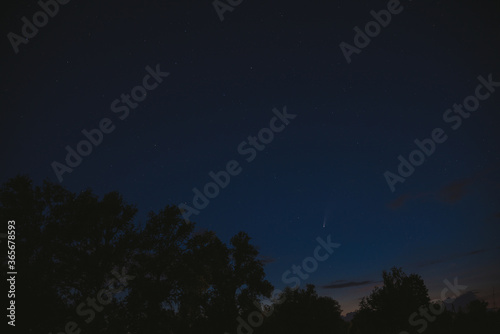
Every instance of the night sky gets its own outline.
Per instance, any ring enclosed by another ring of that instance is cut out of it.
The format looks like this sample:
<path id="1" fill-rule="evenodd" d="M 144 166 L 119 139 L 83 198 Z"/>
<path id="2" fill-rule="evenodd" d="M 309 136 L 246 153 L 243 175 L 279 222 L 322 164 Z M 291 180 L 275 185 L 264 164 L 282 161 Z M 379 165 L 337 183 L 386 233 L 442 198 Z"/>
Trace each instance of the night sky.
<path id="1" fill-rule="evenodd" d="M 189 217 L 201 229 L 213 230 L 225 243 L 240 230 L 247 232 L 265 260 L 267 277 L 277 288 L 285 288 L 282 274 L 314 253 L 317 236 L 342 245 L 300 285 L 315 284 L 320 294 L 338 299 L 345 314 L 357 309 L 360 297 L 365 296 L 381 281 L 381 272 L 395 266 L 422 276 L 433 299 L 438 298 L 445 279 L 467 285 L 469 292 L 492 303 L 493 286 L 500 295 L 500 188 L 499 129 L 500 111 L 500 12 L 493 1 L 369 1 L 220 1 L 223 21 L 211 1 L 127 1 L 85 2 L 73 0 L 62 6 L 36 34 L 27 27 L 28 38 L 22 37 L 23 17 L 33 23 L 33 15 L 42 9 L 35 1 L 19 1 L 2 10 L 1 115 L 1 156 L 0 179 L 2 183 L 19 173 L 29 175 L 37 186 L 45 179 L 60 182 L 53 166 L 66 165 L 67 145 L 74 151 L 85 136 L 82 132 L 102 128 L 109 133 L 95 134 L 91 152 L 70 172 L 61 173 L 61 184 L 75 193 L 90 187 L 100 196 L 115 189 L 140 209 L 135 223 L 143 227 L 149 211 L 158 211 L 167 204 L 193 206 L 194 188 L 202 191 L 212 179 L 208 173 L 226 170 L 228 163 L 237 171 L 200 212 Z M 384 27 L 369 24 L 370 42 L 363 38 L 366 23 L 376 20 L 371 13 L 389 9 L 394 13 Z M 411 158 L 419 166 L 401 167 L 402 177 L 397 165 Z M 429 154 L 411 152 L 419 149 L 415 140 L 425 143 Z M 82 143 L 80 150 L 87 153 L 89 148 Z"/>

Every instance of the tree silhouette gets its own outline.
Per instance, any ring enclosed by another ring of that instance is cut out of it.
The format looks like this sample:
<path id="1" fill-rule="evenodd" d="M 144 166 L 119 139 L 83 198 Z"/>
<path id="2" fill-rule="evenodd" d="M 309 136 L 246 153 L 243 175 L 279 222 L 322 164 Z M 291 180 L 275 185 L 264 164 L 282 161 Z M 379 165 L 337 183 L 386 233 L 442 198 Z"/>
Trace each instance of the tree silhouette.
<path id="1" fill-rule="evenodd" d="M 456 316 L 455 322 L 453 325 L 454 333 L 481 333 L 490 334 L 498 333 L 500 329 L 500 315 L 498 311 L 497 312 L 489 311 L 487 307 L 488 303 L 481 300 L 473 300 L 467 304 L 465 312 L 459 312 Z"/>
<path id="2" fill-rule="evenodd" d="M 296 334 L 309 333 L 313 334 L 344 333 L 347 331 L 347 325 L 341 318 L 341 309 L 338 302 L 328 297 L 319 297 L 315 289 L 314 285 L 308 284 L 305 289 L 292 289 L 287 287 L 279 297 L 277 302 L 271 307 L 274 309 L 268 308 L 266 313 L 271 313 L 261 330 L 256 333 Z"/>
<path id="3" fill-rule="evenodd" d="M 235 330 L 237 317 L 253 307 L 253 302 L 261 296 L 269 296 L 273 287 L 264 277 L 263 263 L 258 258 L 258 251 L 250 242 L 250 237 L 242 231 L 232 238 L 229 245 L 225 245 L 210 231 L 196 232 L 194 223 L 184 223 L 179 207 L 168 205 L 158 213 L 151 212 L 144 230 L 138 230 L 133 223 L 137 208 L 124 202 L 117 192 L 108 193 L 100 199 L 90 190 L 73 193 L 59 185 L 46 181 L 42 187 L 35 187 L 27 176 L 19 176 L 5 183 L 0 189 L 0 217 L 5 221 L 16 220 L 16 266 L 21 274 L 16 277 L 16 300 L 18 317 L 29 314 L 31 320 L 24 319 L 15 325 L 24 333 L 63 333 L 67 331 L 97 333 L 191 333 L 199 332 L 218 333 Z M 44 301 L 42 307 L 33 301 Z M 8 264 L 4 258 L 3 267 Z"/>
<path id="4" fill-rule="evenodd" d="M 419 307 L 428 305 L 430 300 L 428 295 L 428 291 L 422 279 L 419 275 L 413 274 L 407 276 L 401 268 L 394 268 L 389 272 L 383 270 L 383 286 L 375 288 L 369 296 L 362 299 L 360 303 L 360 308 L 353 320 L 356 333 L 397 333 L 409 327 L 408 320 L 410 315 L 419 309 Z"/>
<path id="5" fill-rule="evenodd" d="M 246 233 L 241 232 L 232 237 L 228 244 L 223 243 L 214 232 L 197 230 L 194 223 L 185 223 L 178 207 L 168 205 L 157 213 L 151 212 L 143 229 L 139 230 L 133 222 L 137 209 L 124 201 L 118 192 L 110 192 L 100 198 L 89 190 L 73 193 L 59 185 L 46 181 L 40 186 L 34 186 L 27 176 L 18 176 L 0 186 L 0 219 L 6 222 L 15 219 L 16 289 L 16 328 L 23 333 L 121 333 L 146 334 L 236 333 L 243 320 L 253 313 L 262 313 L 264 321 L 261 325 L 246 329 L 248 334 L 287 333 L 305 333 L 318 334 L 347 333 L 348 326 L 341 318 L 341 308 L 336 300 L 318 295 L 313 285 L 307 285 L 305 289 L 286 288 L 272 305 L 266 304 L 261 310 L 258 302 L 263 296 L 269 297 L 273 288 L 265 278 L 264 267 L 257 250 Z M 500 325 L 500 312 L 489 310 L 486 302 L 478 300 L 470 302 L 464 312 L 443 311 L 424 327 L 410 327 L 409 318 L 430 306 L 428 292 L 421 277 L 415 274 L 407 275 L 399 268 L 392 268 L 390 272 L 383 271 L 383 287 L 376 287 L 368 297 L 363 298 L 350 326 L 350 334 L 377 333 L 389 334 L 402 332 L 436 334 L 477 332 L 484 334 L 496 334 Z M 7 272 L 7 256 L 1 263 Z"/>
<path id="6" fill-rule="evenodd" d="M 76 313 L 79 307 L 81 312 L 87 312 L 87 298 L 95 298 L 97 293 L 113 278 L 113 272 L 126 265 L 131 252 L 130 245 L 127 241 L 134 232 L 131 221 L 137 211 L 133 206 L 127 205 L 117 193 L 108 193 L 101 201 L 89 190 L 74 194 L 53 183 L 45 182 L 42 187 L 33 187 L 30 179 L 25 176 L 19 176 L 5 183 L 0 190 L 0 216 L 4 220 L 16 220 L 16 265 L 20 273 L 16 278 L 18 315 L 31 315 L 33 321 L 19 321 L 19 327 L 24 333 L 47 332 L 63 332 L 67 322 L 74 321 L 98 332 L 98 329 L 106 328 L 103 318 L 93 316 L 90 310 L 87 317 L 83 322 Z M 109 315 L 118 303 L 114 298 L 106 307 Z M 42 307 L 33 300 L 43 301 Z"/>

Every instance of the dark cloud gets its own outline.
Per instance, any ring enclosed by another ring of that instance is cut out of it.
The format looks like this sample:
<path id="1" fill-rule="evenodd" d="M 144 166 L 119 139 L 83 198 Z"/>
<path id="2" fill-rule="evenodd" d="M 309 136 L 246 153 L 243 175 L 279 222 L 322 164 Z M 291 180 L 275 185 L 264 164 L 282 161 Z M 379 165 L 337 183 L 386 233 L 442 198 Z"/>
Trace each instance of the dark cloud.
<path id="1" fill-rule="evenodd" d="M 388 206 L 392 209 L 397 209 L 403 206 L 406 202 L 406 201 L 410 199 L 412 197 L 408 194 L 404 194 L 400 196 L 393 201 L 388 204 Z"/>
<path id="2" fill-rule="evenodd" d="M 272 263 L 276 261 L 276 259 L 269 256 L 267 256 L 261 255 L 260 257 L 259 255 L 259 260 L 264 264 L 268 264 Z"/>
<path id="3" fill-rule="evenodd" d="M 438 193 L 438 196 L 441 201 L 449 203 L 454 203 L 459 201 L 465 196 L 468 191 L 467 187 L 471 185 L 474 181 L 473 178 L 465 178 L 465 179 L 453 181 L 453 182 L 441 188 Z"/>
<path id="4" fill-rule="evenodd" d="M 376 283 L 378 282 L 374 281 L 363 281 L 357 282 L 353 281 L 347 282 L 343 280 L 339 280 L 341 281 L 336 281 L 331 284 L 323 286 L 323 288 L 328 289 L 338 289 L 351 287 L 360 286 Z"/>
<path id="5" fill-rule="evenodd" d="M 449 256 L 443 257 L 439 259 L 431 260 L 418 264 L 418 267 L 424 267 L 439 263 L 441 263 L 451 261 L 460 258 L 473 255 L 484 253 L 491 250 L 496 249 L 494 248 L 489 248 L 485 249 L 480 249 L 468 252 L 455 254 Z M 496 248 L 500 248 L 500 247 L 496 247 Z"/>
<path id="6" fill-rule="evenodd" d="M 435 196 L 434 193 L 424 193 L 412 194 L 408 193 L 400 196 L 396 199 L 388 204 L 389 208 L 393 209 L 397 209 L 403 206 L 407 202 L 411 200 L 424 199 L 426 199 L 431 198 Z"/>
<path id="7" fill-rule="evenodd" d="M 394 200 L 388 203 L 388 207 L 395 210 L 400 208 L 410 201 L 420 199 L 424 199 L 442 202 L 445 203 L 453 204 L 458 202 L 475 189 L 477 184 L 483 182 L 491 182 L 489 175 L 500 168 L 497 164 L 490 167 L 482 170 L 478 172 L 473 176 L 455 180 L 445 185 L 438 189 L 431 192 L 421 193 L 409 193 L 403 194 Z M 496 216 L 500 215 L 500 213 Z"/>
<path id="8" fill-rule="evenodd" d="M 470 252 L 465 254 L 464 256 L 471 255 L 473 255 L 483 253 L 489 250 L 490 249 L 480 249 L 482 250 L 478 250 Z"/>

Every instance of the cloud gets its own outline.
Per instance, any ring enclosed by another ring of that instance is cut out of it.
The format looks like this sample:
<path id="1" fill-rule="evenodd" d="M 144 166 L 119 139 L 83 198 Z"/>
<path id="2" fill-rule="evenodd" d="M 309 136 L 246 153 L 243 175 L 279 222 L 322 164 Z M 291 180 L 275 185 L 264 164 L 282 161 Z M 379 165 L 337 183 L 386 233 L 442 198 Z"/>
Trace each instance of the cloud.
<path id="1" fill-rule="evenodd" d="M 388 204 L 388 206 L 392 209 L 397 209 L 403 206 L 406 202 L 406 201 L 410 199 L 412 197 L 408 194 L 404 194 L 400 196 L 393 201 Z"/>
<path id="2" fill-rule="evenodd" d="M 387 206 L 391 209 L 396 210 L 402 207 L 409 202 L 420 198 L 427 197 L 434 197 L 433 193 L 419 193 L 415 194 L 409 193 L 407 193 L 400 196 L 394 200 L 388 203 Z"/>
<path id="3" fill-rule="evenodd" d="M 261 255 L 260 254 L 259 259 L 264 265 L 272 263 L 276 261 L 276 259 L 269 256 Z"/>
<path id="4" fill-rule="evenodd" d="M 431 200 L 451 204 L 457 203 L 465 197 L 471 192 L 476 189 L 479 183 L 490 182 L 492 181 L 489 175 L 499 169 L 499 165 L 495 164 L 476 173 L 475 175 L 455 180 L 441 187 L 430 192 L 416 193 L 409 193 L 403 194 L 394 200 L 388 203 L 388 207 L 395 210 L 400 208 L 410 201 L 420 199 Z"/>
<path id="5" fill-rule="evenodd" d="M 492 250 L 500 248 L 500 245 L 499 247 L 491 248 L 479 249 L 463 253 L 459 253 L 450 255 L 439 259 L 431 260 L 424 262 L 421 263 L 416 266 L 419 267 L 419 268 L 429 266 L 434 264 L 446 262 L 461 258 L 468 256 L 484 253 L 489 251 Z"/>
<path id="6" fill-rule="evenodd" d="M 474 182 L 474 178 L 466 178 L 464 179 L 454 181 L 447 185 L 446 185 L 439 190 L 438 195 L 440 200 L 449 203 L 453 203 L 457 202 L 463 198 L 469 190 L 466 188 Z"/>
<path id="7" fill-rule="evenodd" d="M 329 289 L 338 289 L 352 287 L 360 286 L 377 283 L 379 282 L 369 280 L 367 281 L 359 281 L 361 282 L 351 281 L 347 282 L 344 280 L 339 280 L 341 281 L 336 281 L 328 285 L 322 286 L 322 288 Z"/>

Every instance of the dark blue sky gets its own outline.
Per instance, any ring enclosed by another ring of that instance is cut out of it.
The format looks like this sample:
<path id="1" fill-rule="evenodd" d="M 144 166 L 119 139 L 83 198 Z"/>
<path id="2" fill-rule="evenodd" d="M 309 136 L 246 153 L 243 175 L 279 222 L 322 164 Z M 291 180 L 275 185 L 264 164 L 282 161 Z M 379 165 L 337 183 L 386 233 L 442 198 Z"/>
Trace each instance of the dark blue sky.
<path id="1" fill-rule="evenodd" d="M 347 63 L 339 45 L 343 42 L 354 45 L 355 28 L 374 20 L 369 11 L 387 9 L 387 1 L 355 5 L 348 1 L 321 2 L 244 1 L 220 20 L 210 1 L 112 1 L 96 3 L 68 2 L 15 53 L 7 36 L 10 31 L 21 36 L 22 16 L 30 20 L 41 7 L 34 1 L 20 1 L 2 14 L 1 117 L 1 182 L 20 173 L 30 175 L 38 185 L 45 179 L 59 181 L 51 166 L 54 161 L 64 163 L 67 144 L 74 149 L 84 137 L 81 131 L 97 128 L 101 120 L 108 117 L 115 127 L 71 173 L 64 173 L 62 184 L 74 192 L 90 187 L 99 195 L 116 189 L 139 208 L 136 224 L 143 224 L 150 209 L 156 211 L 168 204 L 192 204 L 194 187 L 201 189 L 211 180 L 208 174 L 225 169 L 228 162 L 236 159 L 242 169 L 199 215 L 190 217 L 201 228 L 213 230 L 225 241 L 240 230 L 247 231 L 268 262 L 266 273 L 275 287 L 284 287 L 281 277 L 284 272 L 313 254 L 317 237 L 331 238 L 342 245 L 303 282 L 317 284 L 321 293 L 339 300 L 345 312 L 352 311 L 381 279 L 381 271 L 394 266 L 422 275 L 433 299 L 438 297 L 446 279 L 457 280 L 489 302 L 494 285 L 500 292 L 499 247 L 500 198 L 499 121 L 500 87 L 494 92 L 482 87 L 479 94 L 489 94 L 455 131 L 455 121 L 442 119 L 446 111 L 476 92 L 480 76 L 500 83 L 498 10 L 492 2 L 438 1 L 406 1 L 400 3 L 398 14 L 392 14 L 391 22 Z M 398 173 L 399 154 L 408 160 L 417 140 L 429 139 L 434 128 L 442 128 L 447 139 L 392 192 L 383 175 L 387 171 Z M 289 114 L 298 115 L 249 163 L 238 151 L 238 145 L 269 125 L 275 108 L 281 111 L 285 105 Z M 148 67 L 169 73 L 123 121 L 111 108 L 112 102 L 142 83 Z"/>

